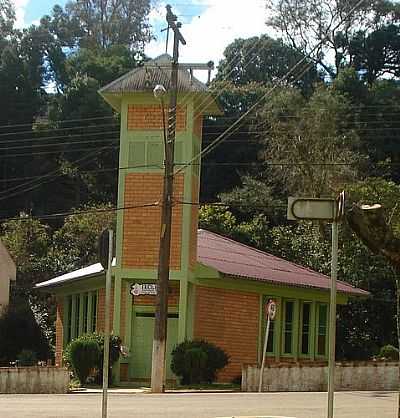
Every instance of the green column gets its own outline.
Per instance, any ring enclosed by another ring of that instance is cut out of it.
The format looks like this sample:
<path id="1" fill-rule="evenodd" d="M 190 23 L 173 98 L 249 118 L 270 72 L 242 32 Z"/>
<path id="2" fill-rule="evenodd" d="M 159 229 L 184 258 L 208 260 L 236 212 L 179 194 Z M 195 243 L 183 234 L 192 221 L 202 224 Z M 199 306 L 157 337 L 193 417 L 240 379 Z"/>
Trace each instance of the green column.
<path id="1" fill-rule="evenodd" d="M 81 293 L 79 296 L 79 335 L 82 335 L 83 333 L 84 325 L 83 327 L 84 319 L 84 293 Z"/>
<path id="2" fill-rule="evenodd" d="M 316 316 L 316 304 L 315 300 L 313 300 L 311 305 L 310 316 L 310 359 L 315 361 L 316 345 L 316 329 L 317 325 Z"/>
<path id="3" fill-rule="evenodd" d="M 180 286 L 179 309 L 179 315 L 178 338 L 178 343 L 183 342 L 186 338 L 187 321 L 188 303 L 188 284 L 187 279 L 180 279 Z"/>
<path id="4" fill-rule="evenodd" d="M 298 360 L 299 354 L 299 339 L 301 322 L 300 319 L 300 302 L 297 298 L 294 302 L 293 323 L 293 356 L 295 360 Z"/>
<path id="5" fill-rule="evenodd" d="M 112 334 L 119 336 L 120 334 L 121 300 L 121 277 L 114 277 L 114 298 L 113 321 L 112 328 L 111 330 Z M 115 383 L 119 384 L 120 380 L 120 359 L 115 364 L 113 368 L 113 375 Z"/>
<path id="6" fill-rule="evenodd" d="M 263 322 L 264 308 L 264 302 L 264 295 L 260 293 L 259 298 L 259 331 L 258 336 L 257 353 L 258 363 L 261 364 L 262 360 L 262 355 L 263 355 L 262 351 L 263 349 L 264 343 L 262 340 L 263 330 L 264 324 L 263 326 L 264 320 Z"/>

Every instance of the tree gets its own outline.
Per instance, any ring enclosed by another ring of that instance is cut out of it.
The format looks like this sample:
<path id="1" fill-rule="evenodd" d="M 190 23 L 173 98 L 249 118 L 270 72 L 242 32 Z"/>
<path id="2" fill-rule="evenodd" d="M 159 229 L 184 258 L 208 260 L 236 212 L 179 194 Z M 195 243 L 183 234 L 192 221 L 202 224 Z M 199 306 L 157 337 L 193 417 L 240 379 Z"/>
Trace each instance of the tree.
<path id="1" fill-rule="evenodd" d="M 351 64 L 350 45 L 350 40 L 358 33 L 368 34 L 376 29 L 379 23 L 398 16 L 398 5 L 394 2 L 383 0 L 377 0 L 361 3 L 356 0 L 324 0 L 320 1 L 300 0 L 267 0 L 268 13 L 272 16 L 268 21 L 269 25 L 280 33 L 289 45 L 305 54 L 311 54 L 312 59 L 323 68 L 330 78 L 334 78 L 344 66 Z M 329 61 L 332 53 L 334 57 L 333 63 Z"/>
<path id="2" fill-rule="evenodd" d="M 261 125 L 267 132 L 265 139 L 266 148 L 263 154 L 267 164 L 274 175 L 289 193 L 306 195 L 312 197 L 319 197 L 329 195 L 357 176 L 357 169 L 362 161 L 361 157 L 357 152 L 358 137 L 351 129 L 349 117 L 350 113 L 349 104 L 345 98 L 336 94 L 329 88 L 320 86 L 308 101 L 295 88 L 283 88 L 268 101 L 261 119 Z"/>
<path id="3" fill-rule="evenodd" d="M 251 83 L 260 83 L 264 84 L 276 82 L 287 74 L 299 62 L 305 57 L 297 50 L 289 46 L 285 45 L 281 39 L 276 40 L 266 35 L 244 39 L 237 39 L 233 42 L 225 49 L 224 54 L 225 58 L 219 63 L 216 81 L 229 80 L 236 86 Z M 286 83 L 298 87 L 304 91 L 309 91 L 314 83 L 320 79 L 315 66 L 310 61 L 306 59 L 303 64 L 290 74 Z M 311 64 L 311 68 L 303 75 L 305 64 Z"/>
<path id="4" fill-rule="evenodd" d="M 2 40 L 11 34 L 13 29 L 16 18 L 14 6 L 10 0 L 0 0 L 0 39 Z"/>
<path id="5" fill-rule="evenodd" d="M 379 28 L 370 33 L 365 31 L 361 31 L 355 34 L 350 41 L 349 48 L 350 61 L 356 70 L 361 72 L 370 85 L 380 77 L 390 75 L 399 78 L 400 74 L 400 25 L 390 24 Z"/>
<path id="6" fill-rule="evenodd" d="M 62 23 L 67 22 L 75 28 L 79 28 L 76 40 L 80 47 L 94 48 L 98 47 L 105 48 L 117 45 L 127 45 L 133 49 L 143 49 L 145 43 L 149 41 L 151 37 L 148 21 L 148 15 L 150 11 L 150 0 L 93 0 L 77 1 L 73 0 L 68 2 L 65 7 L 65 14 L 62 14 Z"/>

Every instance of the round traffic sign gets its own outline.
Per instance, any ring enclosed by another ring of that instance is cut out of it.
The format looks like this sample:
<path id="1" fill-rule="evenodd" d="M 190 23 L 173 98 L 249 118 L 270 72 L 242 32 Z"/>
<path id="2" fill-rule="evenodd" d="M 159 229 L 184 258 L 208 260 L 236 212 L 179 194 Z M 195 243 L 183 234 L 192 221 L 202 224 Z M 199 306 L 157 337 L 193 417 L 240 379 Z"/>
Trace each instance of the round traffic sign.
<path id="1" fill-rule="evenodd" d="M 268 302 L 266 305 L 266 317 L 272 320 L 274 319 L 276 315 L 277 305 L 275 301 L 271 299 Z"/>

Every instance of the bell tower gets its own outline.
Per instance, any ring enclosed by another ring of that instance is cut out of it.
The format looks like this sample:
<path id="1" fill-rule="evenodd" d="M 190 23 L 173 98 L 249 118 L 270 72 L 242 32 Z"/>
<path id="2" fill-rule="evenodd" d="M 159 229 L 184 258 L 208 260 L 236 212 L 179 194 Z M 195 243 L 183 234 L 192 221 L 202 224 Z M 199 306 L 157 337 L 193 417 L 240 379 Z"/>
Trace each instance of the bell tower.
<path id="1" fill-rule="evenodd" d="M 141 67 L 134 70 L 99 90 L 102 96 L 121 116 L 121 124 L 117 224 L 115 286 L 114 333 L 119 332 L 121 311 L 117 306 L 121 291 L 121 284 L 124 280 L 128 284 L 136 283 L 155 282 L 157 275 L 161 222 L 161 203 L 163 188 L 164 164 L 163 113 L 160 101 L 154 97 L 153 90 L 156 85 L 163 85 L 166 89 L 165 103 L 169 102 L 168 94 L 171 82 L 171 57 L 165 54 Z M 179 340 L 187 337 L 186 313 L 187 305 L 187 285 L 196 264 L 199 189 L 200 179 L 200 158 L 186 166 L 201 150 L 203 115 L 221 114 L 218 106 L 205 85 L 193 77 L 193 73 L 184 66 L 179 69 L 175 153 L 174 158 L 176 175 L 174 183 L 171 254 L 170 265 L 170 280 L 179 281 L 180 294 L 179 301 Z"/>

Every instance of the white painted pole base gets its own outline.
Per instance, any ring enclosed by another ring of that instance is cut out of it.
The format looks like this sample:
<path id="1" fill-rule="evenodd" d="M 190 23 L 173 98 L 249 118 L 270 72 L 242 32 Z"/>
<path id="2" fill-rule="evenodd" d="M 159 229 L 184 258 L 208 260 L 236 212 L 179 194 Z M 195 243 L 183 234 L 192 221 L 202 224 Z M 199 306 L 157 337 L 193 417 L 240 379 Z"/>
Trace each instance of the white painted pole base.
<path id="1" fill-rule="evenodd" d="M 154 340 L 153 343 L 152 364 L 151 383 L 151 389 L 152 393 L 163 393 L 165 388 L 165 377 L 164 373 L 165 369 L 165 360 L 166 347 L 165 340 L 162 341 L 158 340 Z"/>

